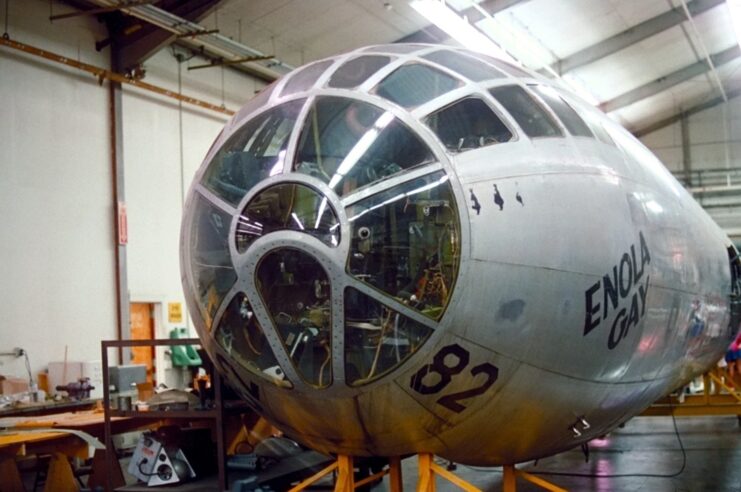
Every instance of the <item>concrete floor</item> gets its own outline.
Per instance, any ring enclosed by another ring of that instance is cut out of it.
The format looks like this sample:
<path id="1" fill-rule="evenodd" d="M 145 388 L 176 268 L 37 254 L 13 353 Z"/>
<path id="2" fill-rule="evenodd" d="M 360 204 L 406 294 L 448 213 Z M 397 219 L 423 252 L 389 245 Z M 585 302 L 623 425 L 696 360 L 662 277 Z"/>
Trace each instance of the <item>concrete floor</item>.
<path id="1" fill-rule="evenodd" d="M 712 491 L 725 492 L 741 492 L 741 428 L 737 417 L 677 417 L 677 425 L 686 453 L 686 468 L 676 477 L 646 477 L 639 474 L 674 475 L 682 469 L 682 452 L 676 437 L 671 417 L 638 417 L 629 421 L 623 429 L 618 429 L 601 441 L 590 444 L 590 461 L 586 464 L 582 452 L 578 449 L 540 460 L 536 467 L 533 463 L 517 466 L 525 471 L 534 472 L 555 471 L 565 473 L 624 475 L 629 476 L 610 478 L 597 478 L 544 475 L 540 477 L 570 491 L 649 492 L 679 491 L 696 492 Z M 502 468 L 483 469 L 459 465 L 454 473 L 485 492 L 502 491 Z M 414 491 L 416 487 L 417 467 L 416 458 L 409 458 L 402 463 L 404 491 Z M 518 478 L 517 490 L 521 492 L 542 491 L 542 489 Z M 458 487 L 437 478 L 437 492 L 461 491 Z M 372 490 L 389 490 L 385 482 Z"/>

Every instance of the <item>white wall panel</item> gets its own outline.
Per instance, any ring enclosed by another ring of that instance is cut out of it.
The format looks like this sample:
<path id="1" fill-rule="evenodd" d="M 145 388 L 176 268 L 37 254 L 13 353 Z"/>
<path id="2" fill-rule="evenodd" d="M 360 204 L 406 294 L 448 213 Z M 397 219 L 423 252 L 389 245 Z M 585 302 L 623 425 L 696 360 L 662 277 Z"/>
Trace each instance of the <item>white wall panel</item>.
<path id="1" fill-rule="evenodd" d="M 114 338 L 116 329 L 114 260 L 107 92 L 91 76 L 0 47 L 0 211 L 3 238 L 0 242 L 0 304 L 0 352 L 20 346 L 29 352 L 34 374 L 52 360 L 62 360 L 66 344 L 70 361 L 100 359 L 100 338 Z M 63 25 L 49 23 L 47 1 L 10 2 L 9 33 L 13 39 L 96 64 L 107 64 L 105 55 L 94 52 L 94 41 L 104 36 L 97 22 L 77 18 Z M 0 373 L 23 376 L 26 372 L 22 361 L 3 358 Z"/>
<path id="2" fill-rule="evenodd" d="M 28 349 L 35 374 L 50 361 L 63 359 L 66 344 L 70 361 L 100 359 L 100 340 L 116 338 L 115 255 L 107 83 L 100 86 L 94 76 L 0 46 L 0 152 L 0 215 L 3 219 L 0 246 L 0 308 L 0 352 L 19 346 Z M 211 144 L 228 117 L 183 104 L 182 117 L 182 156 L 178 101 L 128 87 L 123 94 L 123 148 L 129 231 L 128 258 L 129 292 L 133 301 L 162 302 L 164 309 L 158 310 L 162 336 L 168 331 L 166 302 L 183 302 L 178 256 L 182 187 L 186 189 Z M 12 39 L 94 65 L 109 67 L 108 50 L 99 53 L 94 50 L 95 41 L 107 37 L 104 26 L 88 16 L 49 23 L 49 3 L 45 0 L 10 1 L 9 32 Z M 182 93 L 236 110 L 265 84 L 222 68 L 187 71 L 184 65 L 206 63 L 195 59 L 182 65 Z M 145 63 L 147 82 L 177 91 L 177 63 L 168 48 Z M 22 360 L 1 359 L 0 374 L 25 375 Z M 68 7 L 53 3 L 54 13 L 73 11 Z"/>

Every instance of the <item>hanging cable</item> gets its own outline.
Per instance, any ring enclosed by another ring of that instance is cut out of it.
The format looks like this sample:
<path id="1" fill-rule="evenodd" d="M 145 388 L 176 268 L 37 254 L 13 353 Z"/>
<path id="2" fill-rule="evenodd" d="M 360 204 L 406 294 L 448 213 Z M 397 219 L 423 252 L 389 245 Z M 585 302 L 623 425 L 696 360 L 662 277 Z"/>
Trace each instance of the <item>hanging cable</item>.
<path id="1" fill-rule="evenodd" d="M 5 39 L 10 39 L 9 32 L 8 34 L 9 18 L 9 0 L 5 0 L 5 6 L 4 27 L 4 31 L 2 37 Z"/>

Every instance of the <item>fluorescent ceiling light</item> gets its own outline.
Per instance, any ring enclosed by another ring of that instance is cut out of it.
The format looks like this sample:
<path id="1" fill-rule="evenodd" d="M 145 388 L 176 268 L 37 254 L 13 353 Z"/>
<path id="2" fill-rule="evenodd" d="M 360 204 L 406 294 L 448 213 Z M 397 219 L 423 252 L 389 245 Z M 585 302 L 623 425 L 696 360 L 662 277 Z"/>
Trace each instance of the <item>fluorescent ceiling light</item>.
<path id="1" fill-rule="evenodd" d="M 741 47 L 741 0 L 727 0 L 727 4 L 730 11 L 731 17 L 735 32 L 737 41 Z"/>
<path id="2" fill-rule="evenodd" d="M 465 20 L 443 2 L 439 0 L 416 0 L 411 2 L 411 6 L 419 13 L 463 46 L 469 49 L 510 61 L 514 60 L 503 49 Z"/>

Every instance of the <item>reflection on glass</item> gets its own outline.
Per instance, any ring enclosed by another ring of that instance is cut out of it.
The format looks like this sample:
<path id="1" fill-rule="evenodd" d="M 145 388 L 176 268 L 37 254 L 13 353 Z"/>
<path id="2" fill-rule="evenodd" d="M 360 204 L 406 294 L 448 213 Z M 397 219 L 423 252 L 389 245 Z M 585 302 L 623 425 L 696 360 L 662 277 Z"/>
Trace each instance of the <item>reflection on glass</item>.
<path id="1" fill-rule="evenodd" d="M 306 253 L 292 249 L 281 249 L 272 252 L 262 259 L 257 270 L 257 283 L 258 289 L 277 329 L 279 335 L 296 369 L 306 382 L 317 387 L 325 387 L 331 384 L 332 378 L 331 349 L 331 288 L 327 274 L 318 262 Z"/>
<path id="2" fill-rule="evenodd" d="M 494 88 L 489 91 L 492 95 L 510 114 L 517 122 L 525 133 L 531 137 L 549 137 L 562 136 L 562 132 L 551 116 L 520 86 L 509 85 Z"/>
<path id="3" fill-rule="evenodd" d="M 497 58 L 493 57 L 477 52 L 468 52 L 471 54 L 491 65 L 515 77 L 526 78 L 531 78 L 534 76 L 522 68 Z"/>
<path id="4" fill-rule="evenodd" d="M 280 366 L 270 346 L 246 296 L 239 292 L 230 302 L 221 319 L 215 334 L 216 341 L 225 351 L 243 367 L 252 373 L 269 380 L 278 386 L 287 387 L 292 387 Z"/>
<path id="5" fill-rule="evenodd" d="M 304 91 L 310 88 L 332 63 L 332 60 L 326 60 L 309 65 L 299 70 L 294 74 L 289 76 L 290 78 L 284 87 L 281 92 L 281 96 L 285 96 L 291 94 Z"/>
<path id="6" fill-rule="evenodd" d="M 513 134 L 488 105 L 481 99 L 472 97 L 461 100 L 433 113 L 426 118 L 425 122 L 438 136 L 448 151 L 456 153 L 511 140 Z"/>
<path id="7" fill-rule="evenodd" d="M 228 244 L 228 235 L 230 224 L 230 216 L 209 202 L 197 192 L 194 196 L 193 215 L 190 238 L 190 266 L 194 282 L 194 288 L 199 307 L 207 328 L 211 329 L 214 316 L 226 294 L 235 283 L 237 276 L 232 266 Z"/>
<path id="8" fill-rule="evenodd" d="M 565 102 L 554 89 L 541 85 L 533 85 L 529 87 L 539 95 L 558 117 L 570 133 L 575 136 L 593 137 L 592 133 L 585 122 L 581 118 L 574 109 Z"/>
<path id="9" fill-rule="evenodd" d="M 431 328 L 421 324 L 385 306 L 368 296 L 349 287 L 345 292 L 345 370 L 347 383 L 354 386 L 363 385 L 381 376 L 399 365 L 417 350 L 432 332 Z"/>
<path id="10" fill-rule="evenodd" d="M 340 195 L 344 195 L 357 189 L 416 166 L 433 161 L 433 155 L 427 146 L 407 127 L 390 113 L 367 103 L 339 97 L 319 97 L 310 111 L 301 134 L 294 169 L 299 172 L 313 176 L 324 181 Z"/>
<path id="11" fill-rule="evenodd" d="M 447 176 L 441 171 L 403 184 L 363 200 L 349 207 L 347 211 L 351 226 L 351 248 L 347 269 L 356 278 L 394 297 L 433 319 L 440 319 L 447 304 L 457 275 L 460 258 L 460 226 L 454 197 Z"/>
<path id="12" fill-rule="evenodd" d="M 373 46 L 366 49 L 362 51 L 371 52 L 381 52 L 396 53 L 403 54 L 410 53 L 424 49 L 429 47 L 429 46 L 417 44 L 403 44 L 389 44 Z"/>
<path id="13" fill-rule="evenodd" d="M 273 231 L 286 230 L 300 231 L 313 236 L 332 247 L 338 246 L 340 238 L 340 228 L 337 216 L 327 199 L 313 189 L 303 185 L 292 183 L 282 183 L 265 189 L 251 199 L 238 218 L 236 229 L 236 246 L 239 253 L 244 253 L 254 240 Z"/>
<path id="14" fill-rule="evenodd" d="M 490 79 L 501 78 L 505 76 L 504 74 L 490 65 L 470 57 L 462 53 L 448 50 L 439 50 L 422 57 L 447 68 L 462 75 L 467 78 L 476 82 Z"/>
<path id="15" fill-rule="evenodd" d="M 416 107 L 462 85 L 461 81 L 441 71 L 426 65 L 417 63 L 412 63 L 400 67 L 384 79 L 375 89 L 376 94 L 400 105 L 406 108 Z"/>
<path id="16" fill-rule="evenodd" d="M 284 104 L 259 115 L 245 124 L 235 132 L 216 154 L 208 166 L 203 178 L 203 184 L 226 201 L 236 206 L 250 188 L 260 181 L 270 176 L 282 173 L 287 143 L 304 100 L 296 100 Z"/>
<path id="17" fill-rule="evenodd" d="M 328 84 L 329 87 L 338 88 L 351 88 L 356 87 L 364 82 L 369 77 L 390 62 L 391 58 L 387 56 L 375 55 L 370 55 L 366 56 L 361 56 L 350 60 L 344 63 L 331 77 Z"/>

